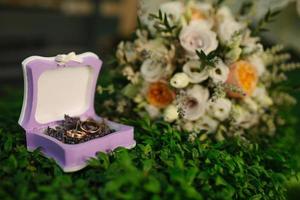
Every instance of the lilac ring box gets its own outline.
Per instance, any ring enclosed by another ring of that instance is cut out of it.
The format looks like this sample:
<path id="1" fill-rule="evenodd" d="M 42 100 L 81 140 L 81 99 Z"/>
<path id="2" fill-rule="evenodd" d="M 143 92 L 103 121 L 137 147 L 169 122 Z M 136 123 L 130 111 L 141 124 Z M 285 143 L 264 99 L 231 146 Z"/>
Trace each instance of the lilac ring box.
<path id="1" fill-rule="evenodd" d="M 25 88 L 22 112 L 18 123 L 25 129 L 26 133 L 27 150 L 32 151 L 40 147 L 43 154 L 47 157 L 53 158 L 62 169 L 66 172 L 72 172 L 77 171 L 83 168 L 87 165 L 86 161 L 92 157 L 95 157 L 97 152 L 109 152 L 118 147 L 133 148 L 136 143 L 134 139 L 133 127 L 128 126 L 109 121 L 106 123 L 116 131 L 108 135 L 85 142 L 77 144 L 66 144 L 50 136 L 43 133 L 48 126 L 52 127 L 56 126 L 59 121 L 63 120 L 65 114 L 74 117 L 79 117 L 83 120 L 88 118 L 92 118 L 96 120 L 102 120 L 96 114 L 94 108 L 94 98 L 97 81 L 102 62 L 95 54 L 89 52 L 78 55 L 71 53 L 64 55 L 59 55 L 55 57 L 47 57 L 33 56 L 26 59 L 22 62 L 24 75 Z"/>

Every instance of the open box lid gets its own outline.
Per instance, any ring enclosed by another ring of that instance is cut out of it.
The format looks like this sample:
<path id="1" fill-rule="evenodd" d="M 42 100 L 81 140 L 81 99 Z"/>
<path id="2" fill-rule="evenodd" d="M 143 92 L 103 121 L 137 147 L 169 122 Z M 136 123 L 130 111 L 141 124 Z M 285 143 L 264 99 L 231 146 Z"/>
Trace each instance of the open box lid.
<path id="1" fill-rule="evenodd" d="M 24 94 L 23 105 L 19 123 L 26 131 L 55 121 L 62 120 L 65 114 L 73 117 L 83 115 L 90 116 L 94 115 L 94 98 L 97 79 L 102 63 L 98 56 L 92 53 L 86 53 L 78 55 L 72 52 L 66 55 L 59 55 L 55 57 L 47 57 L 33 56 L 28 58 L 23 61 L 24 83 Z"/>

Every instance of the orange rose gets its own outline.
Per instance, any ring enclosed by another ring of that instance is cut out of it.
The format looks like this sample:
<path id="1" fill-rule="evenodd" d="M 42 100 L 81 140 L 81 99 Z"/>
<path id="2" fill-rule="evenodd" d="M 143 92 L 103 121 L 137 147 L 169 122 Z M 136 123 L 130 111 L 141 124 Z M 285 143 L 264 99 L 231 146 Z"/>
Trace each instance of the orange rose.
<path id="1" fill-rule="evenodd" d="M 235 62 L 230 68 L 230 72 L 226 83 L 239 87 L 247 96 L 251 96 L 256 87 L 258 79 L 258 75 L 256 70 L 254 66 L 248 62 L 243 60 L 242 60 Z M 229 90 L 228 95 L 231 97 L 240 98 L 244 97 L 241 94 L 230 91 Z"/>
<path id="2" fill-rule="evenodd" d="M 167 84 L 160 82 L 155 82 L 157 83 L 152 83 L 149 87 L 148 91 L 147 92 L 147 99 L 150 104 L 159 108 L 163 108 L 167 106 L 173 101 L 175 97 L 175 93 L 169 88 Z"/>

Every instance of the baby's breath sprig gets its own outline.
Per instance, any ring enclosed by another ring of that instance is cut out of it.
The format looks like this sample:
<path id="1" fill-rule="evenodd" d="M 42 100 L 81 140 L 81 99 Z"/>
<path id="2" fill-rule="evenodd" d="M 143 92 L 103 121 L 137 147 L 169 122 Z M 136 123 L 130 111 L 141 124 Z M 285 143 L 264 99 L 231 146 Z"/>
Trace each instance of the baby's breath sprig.
<path id="1" fill-rule="evenodd" d="M 283 63 L 289 60 L 291 56 L 287 53 L 273 54 L 264 53 L 262 56 L 262 60 L 263 59 L 265 64 L 268 65 L 272 65 L 276 64 Z"/>
<path id="2" fill-rule="evenodd" d="M 300 69 L 300 63 L 289 63 L 285 64 L 285 63 L 278 66 L 278 67 L 281 71 L 286 72 L 295 70 Z"/>
<path id="3" fill-rule="evenodd" d="M 184 104 L 184 100 L 186 97 L 187 96 L 186 91 L 182 90 L 180 90 L 176 95 L 176 103 L 175 101 L 178 110 L 177 110 L 179 117 L 181 117 L 182 118 L 185 114 L 184 109 L 185 105 Z"/>
<path id="4" fill-rule="evenodd" d="M 298 102 L 297 101 L 294 97 L 289 94 L 285 92 L 281 92 L 282 91 L 278 92 L 275 92 L 272 94 L 273 98 L 275 104 L 278 105 L 289 106 L 294 105 Z"/>
<path id="5" fill-rule="evenodd" d="M 215 83 L 211 81 L 210 81 L 208 86 L 211 88 L 212 88 L 213 92 L 212 91 L 211 101 L 215 102 L 216 100 L 220 98 L 224 98 L 226 95 L 226 93 L 223 83 L 219 82 L 220 83 Z"/>
<path id="6" fill-rule="evenodd" d="M 99 94 L 103 94 L 104 92 L 108 92 L 106 93 L 111 94 L 115 92 L 115 89 L 113 84 L 111 84 L 106 87 L 99 86 L 97 87 L 97 91 Z"/>
<path id="7" fill-rule="evenodd" d="M 284 46 L 280 44 L 279 44 L 272 46 L 272 47 L 265 50 L 265 53 L 270 54 L 276 54 L 280 52 L 284 49 Z"/>

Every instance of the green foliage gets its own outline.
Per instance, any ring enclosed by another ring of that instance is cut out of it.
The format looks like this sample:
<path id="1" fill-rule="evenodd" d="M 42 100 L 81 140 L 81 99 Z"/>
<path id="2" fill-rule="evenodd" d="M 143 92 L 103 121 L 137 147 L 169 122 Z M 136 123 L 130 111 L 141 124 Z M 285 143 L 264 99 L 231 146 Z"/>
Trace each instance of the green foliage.
<path id="1" fill-rule="evenodd" d="M 254 3 L 252 2 L 243 2 L 239 11 L 239 14 L 243 16 L 247 15 L 253 7 Z"/>
<path id="2" fill-rule="evenodd" d="M 253 35 L 257 35 L 258 33 L 267 31 L 269 30 L 265 28 L 266 25 L 270 23 L 274 22 L 275 19 L 278 14 L 280 14 L 281 10 L 275 11 L 268 10 L 268 11 L 264 16 L 263 18 L 259 20 L 255 28 L 252 33 Z"/>
<path id="3" fill-rule="evenodd" d="M 201 69 L 204 69 L 206 67 L 214 67 L 215 65 L 217 55 L 217 51 L 214 51 L 210 52 L 207 56 L 203 50 L 196 50 L 196 53 L 199 58 L 201 62 Z"/>
<path id="4" fill-rule="evenodd" d="M 135 126 L 135 138 L 138 146 L 131 150 L 120 148 L 109 155 L 101 153 L 89 161 L 89 167 L 79 172 L 70 174 L 63 173 L 54 161 L 43 157 L 38 150 L 31 152 L 27 151 L 25 145 L 25 137 L 22 130 L 16 124 L 21 101 L 8 99 L 1 103 L 0 108 L 9 118 L 2 117 L 0 136 L 0 199 L 99 199 L 229 199 L 284 199 L 285 191 L 284 183 L 290 177 L 290 158 L 283 150 L 287 146 L 292 144 L 291 137 L 293 129 L 288 129 L 289 139 L 280 138 L 273 143 L 267 142 L 260 144 L 256 143 L 252 144 L 239 139 L 220 142 L 199 142 L 191 143 L 187 142 L 187 134 L 174 130 L 169 124 L 162 122 L 151 123 L 149 119 L 131 120 L 122 120 L 126 123 Z"/>
<path id="5" fill-rule="evenodd" d="M 178 28 L 176 25 L 171 25 L 171 22 L 170 24 L 169 19 L 167 13 L 163 13 L 160 9 L 158 12 L 158 14 L 151 14 L 149 15 L 150 19 L 154 20 L 155 23 L 154 26 L 157 30 L 158 32 L 165 33 L 170 33 L 168 34 L 173 35 L 175 30 Z"/>

